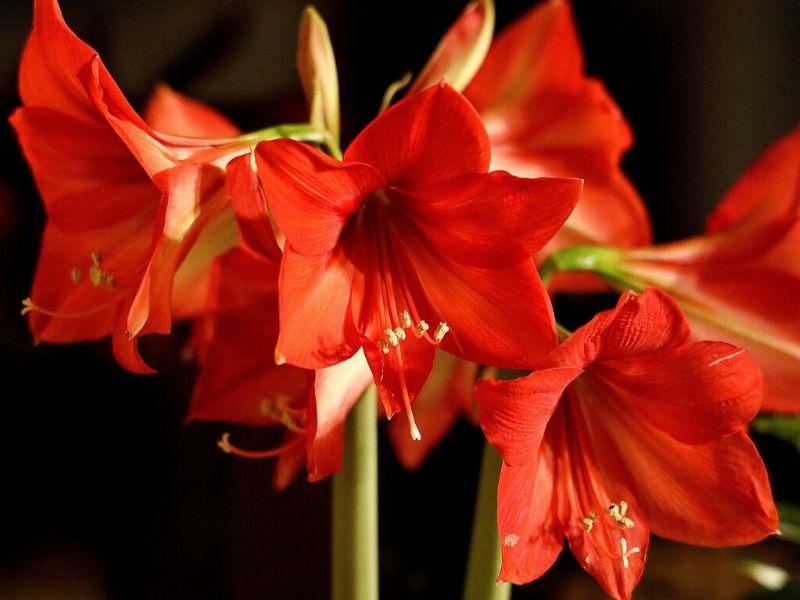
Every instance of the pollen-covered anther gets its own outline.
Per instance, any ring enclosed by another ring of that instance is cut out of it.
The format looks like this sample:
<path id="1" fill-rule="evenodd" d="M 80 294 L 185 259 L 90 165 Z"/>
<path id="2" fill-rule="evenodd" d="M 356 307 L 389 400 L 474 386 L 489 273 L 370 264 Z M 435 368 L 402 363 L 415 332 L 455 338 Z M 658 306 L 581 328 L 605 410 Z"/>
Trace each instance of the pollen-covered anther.
<path id="1" fill-rule="evenodd" d="M 404 341 L 406 338 L 406 334 L 405 330 L 401 327 L 394 328 L 394 332 L 399 341 Z"/>
<path id="2" fill-rule="evenodd" d="M 613 504 L 609 505 L 607 513 L 617 526 L 624 529 L 629 529 L 634 527 L 635 523 L 631 519 L 626 516 L 628 506 L 627 502 L 623 500 L 618 504 Z"/>
<path id="3" fill-rule="evenodd" d="M 395 332 L 391 329 L 387 328 L 384 332 L 384 336 L 385 340 L 389 345 L 394 347 L 398 346 L 399 342 L 398 337 Z"/>
<path id="4" fill-rule="evenodd" d="M 439 322 L 439 323 L 434 333 L 433 338 L 435 342 L 441 342 L 449 330 L 449 326 L 444 322 Z"/>
<path id="5" fill-rule="evenodd" d="M 629 568 L 629 559 L 632 555 L 640 552 L 640 548 L 636 546 L 629 549 L 627 539 L 622 537 L 620 541 L 621 545 L 621 559 L 623 563 L 623 567 L 626 569 Z"/>
<path id="6" fill-rule="evenodd" d="M 402 328 L 407 329 L 412 328 L 413 324 L 409 311 L 405 310 L 400 313 L 399 318 Z"/>
<path id="7" fill-rule="evenodd" d="M 91 253 L 90 257 L 92 262 L 89 273 L 91 283 L 96 287 L 103 287 L 113 289 L 116 285 L 116 278 L 107 271 L 101 267 L 102 255 L 99 251 L 96 251 Z M 73 281 L 75 281 L 74 276 L 76 269 L 72 269 Z"/>
<path id="8" fill-rule="evenodd" d="M 71 279 L 74 284 L 79 284 L 81 280 L 82 276 L 81 270 L 80 269 L 76 267 L 71 270 L 70 275 Z"/>
<path id="9" fill-rule="evenodd" d="M 380 350 L 383 354 L 387 354 L 390 352 L 390 348 L 389 344 L 385 341 L 384 340 L 380 340 L 378 344 Z"/>
<path id="10" fill-rule="evenodd" d="M 427 322 L 424 320 L 420 320 L 417 324 L 415 329 L 418 336 L 422 336 L 423 335 L 429 330 L 429 326 Z"/>
<path id="11" fill-rule="evenodd" d="M 591 531 L 595 521 L 597 521 L 598 517 L 597 513 L 591 510 L 586 518 L 582 519 L 582 526 L 584 530 L 588 532 Z"/>

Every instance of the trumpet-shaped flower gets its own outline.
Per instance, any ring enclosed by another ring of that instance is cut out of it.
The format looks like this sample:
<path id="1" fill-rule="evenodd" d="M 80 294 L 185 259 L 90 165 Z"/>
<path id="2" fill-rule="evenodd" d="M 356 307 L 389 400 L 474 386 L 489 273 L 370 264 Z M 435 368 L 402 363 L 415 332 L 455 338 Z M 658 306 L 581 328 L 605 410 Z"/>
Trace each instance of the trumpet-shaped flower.
<path id="1" fill-rule="evenodd" d="M 638 296 L 630 291 L 622 296 L 615 310 L 603 312 L 570 336 L 526 377 L 508 382 L 479 382 L 476 387 L 481 427 L 503 458 L 498 494 L 498 522 L 503 558 L 500 580 L 522 583 L 536 579 L 552 565 L 561 550 L 564 537 L 583 568 L 614 598 L 629 598 L 641 574 L 646 557 L 650 532 L 686 543 L 715 546 L 752 543 L 776 531 L 777 517 L 765 468 L 744 429 L 759 408 L 764 386 L 758 368 L 745 351 L 723 342 L 688 342 L 688 323 L 675 302 L 664 293 L 651 289 Z"/>
<path id="2" fill-rule="evenodd" d="M 168 331 L 172 321 L 173 277 L 206 224 L 220 237 L 204 245 L 209 256 L 195 255 L 209 268 L 214 254 L 230 243 L 231 214 L 220 216 L 227 202 L 223 166 L 232 155 L 247 150 L 247 142 L 228 137 L 213 140 L 193 139 L 198 136 L 229 136 L 238 131 L 227 120 L 200 104 L 161 88 L 149 106 L 148 117 L 155 127 L 168 127 L 167 133 L 158 133 L 132 109 L 92 48 L 80 40 L 65 24 L 56 0 L 37 0 L 34 4 L 34 27 L 23 52 L 19 81 L 23 106 L 10 117 L 43 199 L 48 219 L 30 300 L 25 301 L 35 339 L 65 343 L 113 335 L 115 355 L 124 366 L 138 372 L 150 371 L 138 354 L 135 337 L 145 333 Z M 202 293 L 193 285 L 194 275 L 182 279 L 192 290 L 174 290 L 179 314 L 192 314 Z M 177 138 L 169 133 L 181 133 L 193 138 Z"/>
<path id="3" fill-rule="evenodd" d="M 800 313 L 796 300 L 800 295 L 800 267 L 797 258 L 800 253 L 800 127 L 771 146 L 729 191 L 710 218 L 705 235 L 668 244 L 611 253 L 603 269 L 610 278 L 624 285 L 640 289 L 646 286 L 655 286 L 667 291 L 678 300 L 690 321 L 693 334 L 697 339 L 721 339 L 747 349 L 762 369 L 768 387 L 763 409 L 773 411 L 800 413 Z"/>
<path id="4" fill-rule="evenodd" d="M 341 163 L 310 147 L 288 140 L 260 143 L 255 152 L 258 171 L 272 214 L 286 239 L 280 277 L 280 330 L 275 359 L 313 369 L 341 362 L 363 346 L 388 415 L 406 409 L 413 437 L 419 437 L 409 406 L 430 372 L 435 346 L 474 361 L 513 367 L 528 365 L 556 344 L 552 310 L 530 256 L 544 245 L 560 227 L 577 200 L 581 186 L 578 180 L 516 178 L 502 172 L 489 173 L 489 146 L 485 130 L 470 104 L 444 83 L 410 97 L 379 116 L 350 144 Z"/>

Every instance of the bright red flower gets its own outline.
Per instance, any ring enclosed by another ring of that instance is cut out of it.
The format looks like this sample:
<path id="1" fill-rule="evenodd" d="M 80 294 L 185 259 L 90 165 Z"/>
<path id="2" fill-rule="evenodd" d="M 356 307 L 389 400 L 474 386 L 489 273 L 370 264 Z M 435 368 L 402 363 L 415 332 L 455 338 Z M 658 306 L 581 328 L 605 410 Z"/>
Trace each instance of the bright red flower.
<path id="1" fill-rule="evenodd" d="M 800 179 L 800 127 L 771 146 L 728 192 L 709 220 L 706 235 L 669 244 L 623 252 L 612 269 L 612 275 L 635 287 L 654 286 L 667 291 L 676 298 L 689 318 L 694 336 L 700 339 L 721 339 L 745 348 L 760 365 L 767 383 L 767 395 L 763 408 L 770 411 L 800 412 L 800 323 L 797 299 L 800 295 Z"/>
<path id="2" fill-rule="evenodd" d="M 343 361 L 363 346 L 388 415 L 407 409 L 413 436 L 419 436 L 408 408 L 431 370 L 435 346 L 475 361 L 512 367 L 530 364 L 556 343 L 552 310 L 530 256 L 549 240 L 577 201 L 581 182 L 574 180 L 517 178 L 501 172 L 488 173 L 489 149 L 485 131 L 472 107 L 447 85 L 438 85 L 407 99 L 379 116 L 353 141 L 341 163 L 308 146 L 287 140 L 260 143 L 255 152 L 258 172 L 272 212 L 286 240 L 281 270 L 280 307 L 281 329 L 276 350 L 276 359 L 308 368 L 320 368 Z"/>
<path id="3" fill-rule="evenodd" d="M 688 342 L 688 323 L 675 302 L 662 292 L 647 289 L 641 296 L 626 292 L 614 310 L 603 312 L 577 331 L 533 369 L 529 376 L 509 382 L 479 382 L 476 387 L 481 426 L 504 460 L 498 491 L 498 522 L 503 558 L 500 580 L 525 583 L 542 575 L 556 560 L 565 537 L 581 565 L 614 598 L 629 598 L 643 570 L 650 533 L 692 544 L 722 546 L 752 543 L 776 531 L 777 519 L 766 471 L 744 428 L 759 408 L 764 386 L 757 366 L 744 351 L 723 342 Z"/>
<path id="4" fill-rule="evenodd" d="M 136 351 L 136 335 L 170 330 L 173 277 L 202 229 L 216 219 L 224 235 L 220 244 L 206 244 L 205 253 L 225 246 L 232 237 L 223 225 L 233 220 L 219 216 L 227 200 L 222 168 L 229 157 L 243 146 L 226 138 L 213 142 L 173 137 L 157 133 L 134 112 L 92 48 L 80 40 L 64 23 L 56 0 L 37 0 L 34 4 L 34 26 L 24 50 L 20 70 L 20 95 L 24 104 L 11 118 L 44 202 L 48 219 L 30 301 L 30 324 L 36 339 L 62 343 L 100 338 L 113 333 L 115 355 L 122 365 L 136 372 L 150 371 Z M 147 113 L 156 126 L 171 122 L 170 131 L 187 135 L 232 135 L 238 130 L 211 110 L 161 88 Z M 175 292 L 179 314 L 191 314 L 204 294 L 179 291 Z M 195 273 L 183 280 L 191 284 Z M 212 255 L 203 262 L 210 267 Z M 188 129 L 179 132 L 179 123 Z"/>
<path id="5" fill-rule="evenodd" d="M 470 83 L 463 92 L 477 109 L 489 133 L 492 152 L 491 167 L 526 177 L 552 176 L 583 178 L 585 185 L 580 201 L 563 228 L 536 258 L 542 259 L 559 248 L 576 245 L 599 244 L 627 247 L 647 244 L 651 238 L 649 219 L 640 197 L 620 168 L 621 155 L 632 145 L 632 133 L 621 112 L 601 82 L 585 75 L 582 51 L 568 1 L 553 0 L 543 3 L 513 23 L 496 38 L 482 63 L 477 59 L 486 29 L 480 23 L 493 21 L 493 12 L 481 4 L 471 3 L 446 36 L 414 85 L 412 92 L 436 83 L 443 76 Z M 557 287 L 573 289 L 580 281 L 573 277 L 561 281 Z M 472 78 L 465 74 L 465 64 L 477 71 Z"/>
<path id="6" fill-rule="evenodd" d="M 273 481 L 276 488 L 283 489 L 292 481 L 299 470 L 307 464 L 310 481 L 319 481 L 341 468 L 345 416 L 371 380 L 371 374 L 361 352 L 347 361 L 315 372 L 289 365 L 276 366 L 272 350 L 278 338 L 278 277 L 281 252 L 275 242 L 268 220 L 252 218 L 242 221 L 242 245 L 226 254 L 215 262 L 210 307 L 210 338 L 204 351 L 201 368 L 188 418 L 260 426 L 282 426 L 285 430 L 285 444 L 269 452 L 243 453 L 254 458 L 279 457 Z M 243 197 L 258 198 L 264 211 L 267 207 L 247 155 L 230 162 L 229 175 L 234 202 Z M 247 208 L 258 210 L 251 201 Z"/>

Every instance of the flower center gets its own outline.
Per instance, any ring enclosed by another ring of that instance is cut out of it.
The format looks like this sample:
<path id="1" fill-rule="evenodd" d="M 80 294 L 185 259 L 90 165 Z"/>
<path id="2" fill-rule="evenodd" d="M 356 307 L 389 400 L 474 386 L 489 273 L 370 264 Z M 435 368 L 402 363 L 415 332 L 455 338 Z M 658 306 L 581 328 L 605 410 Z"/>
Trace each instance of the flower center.
<path id="1" fill-rule="evenodd" d="M 613 503 L 608 506 L 605 512 L 605 516 L 609 519 L 615 528 L 623 530 L 635 528 L 635 524 L 633 520 L 626 515 L 628 508 L 628 504 L 624 499 L 617 503 Z M 621 551 L 618 556 L 612 549 L 607 549 L 603 552 L 613 559 L 621 561 L 624 569 L 630 568 L 630 557 L 640 552 L 640 548 L 637 546 L 630 547 L 626 537 L 620 535 L 619 542 Z M 596 525 L 608 524 L 601 519 L 596 511 L 590 511 L 588 515 L 581 520 L 582 529 L 587 533 L 591 532 Z M 584 562 L 588 565 L 592 564 L 592 557 L 587 554 L 584 558 Z M 607 544 L 601 542 L 604 548 Z"/>

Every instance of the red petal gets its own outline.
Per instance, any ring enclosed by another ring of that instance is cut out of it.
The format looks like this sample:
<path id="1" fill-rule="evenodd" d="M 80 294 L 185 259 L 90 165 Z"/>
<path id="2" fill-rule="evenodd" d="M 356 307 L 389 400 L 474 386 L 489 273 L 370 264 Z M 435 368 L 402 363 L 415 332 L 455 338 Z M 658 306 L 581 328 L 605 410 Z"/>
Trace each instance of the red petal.
<path id="1" fill-rule="evenodd" d="M 148 100 L 143 114 L 145 122 L 151 127 L 159 132 L 177 136 L 202 138 L 227 137 L 237 136 L 241 132 L 231 121 L 211 107 L 177 92 L 165 84 L 160 84 L 155 89 Z"/>
<path id="2" fill-rule="evenodd" d="M 477 113 L 465 99 L 445 83 L 431 88 L 403 100 L 383 113 L 366 127 L 351 144 L 343 157 L 346 163 L 364 162 L 374 166 L 389 185 L 410 189 L 421 188 L 467 174 L 488 172 L 489 150 L 488 137 Z"/>
<path id="3" fill-rule="evenodd" d="M 410 96 L 445 79 L 456 90 L 461 91 L 467 86 L 481 65 L 489 48 L 493 32 L 495 19 L 494 4 L 489 0 L 471 1 L 439 43 L 426 64 L 422 69 L 407 92 Z"/>
<path id="4" fill-rule="evenodd" d="M 583 59 L 569 4 L 565 2 L 546 2 L 535 8 L 507 28 L 496 38 L 482 66 L 465 93 L 480 112 L 493 108 L 518 104 L 539 91 L 550 93 L 572 91 L 579 86 L 583 78 Z"/>
<path id="5" fill-rule="evenodd" d="M 596 455 L 602 458 L 603 469 L 609 479 L 630 479 L 638 501 L 646 515 L 653 532 L 663 537 L 697 545 L 719 546 L 740 545 L 755 542 L 776 531 L 777 515 L 771 496 L 766 470 L 755 448 L 743 432 L 698 445 L 683 444 L 635 415 L 625 412 L 624 405 L 614 402 L 602 402 L 600 406 L 593 407 L 586 417 L 593 422 L 602 421 L 605 427 L 592 427 L 592 444 Z M 691 412 L 686 419 L 695 418 Z"/>
<path id="6" fill-rule="evenodd" d="M 685 345 L 670 352 L 661 352 L 642 357 L 604 364 L 602 370 L 605 380 L 612 383 L 615 392 L 639 418 L 668 433 L 677 440 L 689 444 L 704 443 L 741 430 L 759 411 L 764 393 L 764 384 L 758 367 L 744 350 L 719 342 L 699 342 Z M 600 373 L 600 364 L 593 370 Z"/>
<path id="7" fill-rule="evenodd" d="M 742 227 L 752 231 L 761 227 L 787 220 L 792 224 L 797 221 L 800 207 L 800 126 L 771 145 L 741 177 L 727 193 L 708 220 L 707 231 L 711 234 Z"/>
<path id="8" fill-rule="evenodd" d="M 251 154 L 246 154 L 232 160 L 227 166 L 228 186 L 243 240 L 246 245 L 254 251 L 266 257 L 279 261 L 281 256 L 281 251 L 276 241 L 266 200 L 257 177 L 251 165 Z"/>
<path id="9" fill-rule="evenodd" d="M 258 172 L 270 209 L 282 231 L 296 252 L 305 255 L 321 255 L 333 249 L 348 219 L 359 207 L 370 192 L 383 186 L 383 180 L 375 170 L 366 164 L 343 164 L 306 145 L 290 140 L 277 140 L 260 143 L 256 149 Z"/>
<path id="10" fill-rule="evenodd" d="M 351 316 L 350 301 L 353 276 L 353 265 L 339 248 L 328 254 L 318 257 L 307 257 L 294 251 L 293 247 L 287 243 L 281 267 L 280 284 L 280 307 L 281 331 L 275 351 L 276 359 L 307 368 L 323 368 L 345 360 L 354 354 L 360 345 Z"/>
<path id="11" fill-rule="evenodd" d="M 172 282 L 178 268 L 205 225 L 223 208 L 228 198 L 222 171 L 213 166 L 189 166 L 173 168 L 158 178 L 160 186 L 169 190 L 163 199 L 156 226 L 157 235 L 148 266 L 137 291 L 128 319 L 129 336 L 152 332 L 167 333 L 171 327 Z"/>
<path id="12" fill-rule="evenodd" d="M 510 381 L 479 381 L 474 388 L 479 407 L 479 421 L 489 442 L 499 451 L 505 463 L 514 466 L 535 463 L 538 459 L 539 448 L 547 425 L 566 387 L 583 371 L 570 367 L 538 370 L 525 377 Z"/>
<path id="13" fill-rule="evenodd" d="M 65 24 L 58 3 L 54 0 L 35 0 L 33 30 L 27 41 L 21 60 L 19 81 L 20 95 L 25 106 L 56 109 L 69 117 L 89 121 L 96 119 L 96 113 L 77 77 L 82 68 L 94 58 L 97 52 L 80 40 Z"/>
<path id="14" fill-rule="evenodd" d="M 466 264 L 483 267 L 500 267 L 522 262 L 542 248 L 561 227 L 580 196 L 581 184 L 579 180 L 557 179 L 526 179 L 514 177 L 502 172 L 469 175 L 418 190 L 407 196 L 401 193 L 392 193 L 392 199 L 412 216 L 415 224 L 441 254 Z"/>
<path id="15" fill-rule="evenodd" d="M 344 429 L 346 417 L 372 380 L 372 374 L 366 362 L 363 352 L 358 352 L 346 361 L 315 372 L 313 397 L 309 401 L 308 444 L 308 463 L 309 481 L 314 482 L 319 481 L 340 470 L 344 443 Z"/>
<path id="16" fill-rule="evenodd" d="M 549 453 L 536 462 L 514 467 L 503 464 L 498 487 L 498 526 L 502 555 L 502 564 L 498 581 L 519 584 L 527 583 L 543 575 L 555 562 L 563 546 L 564 531 L 558 518 L 553 460 Z"/>

